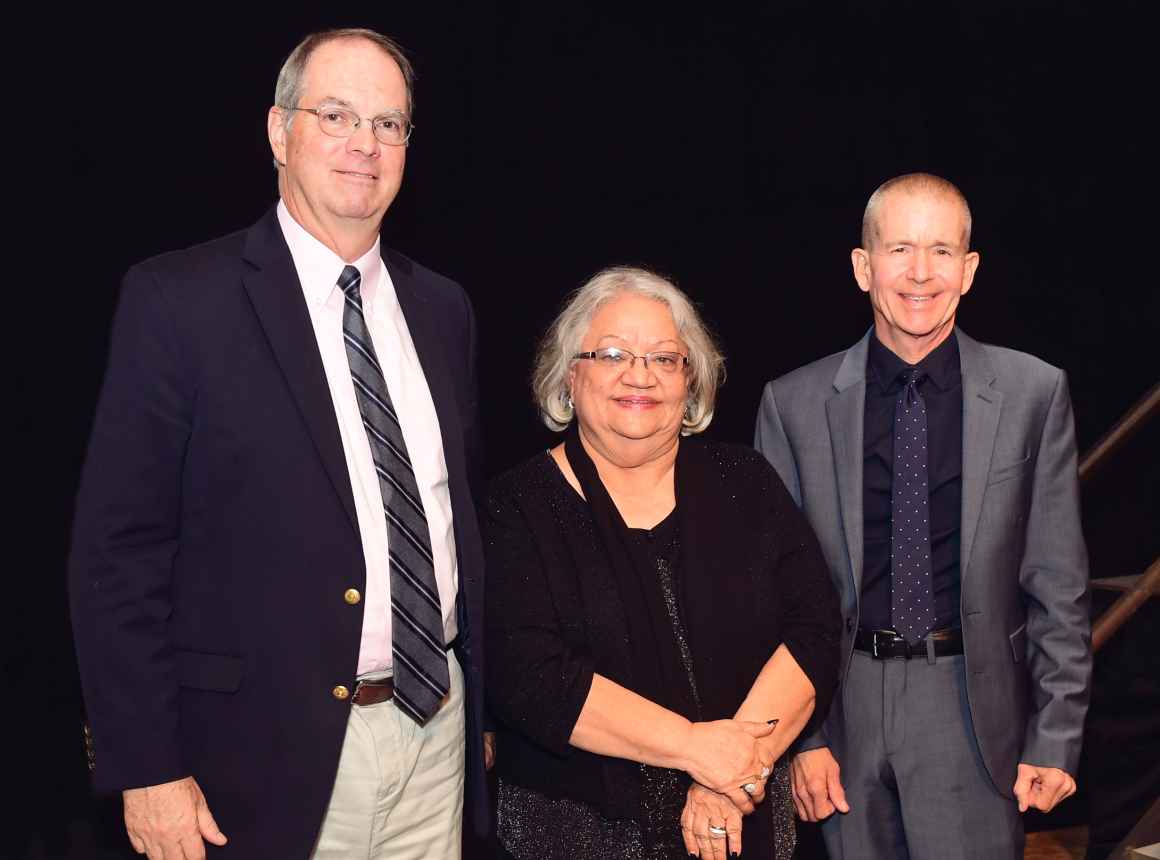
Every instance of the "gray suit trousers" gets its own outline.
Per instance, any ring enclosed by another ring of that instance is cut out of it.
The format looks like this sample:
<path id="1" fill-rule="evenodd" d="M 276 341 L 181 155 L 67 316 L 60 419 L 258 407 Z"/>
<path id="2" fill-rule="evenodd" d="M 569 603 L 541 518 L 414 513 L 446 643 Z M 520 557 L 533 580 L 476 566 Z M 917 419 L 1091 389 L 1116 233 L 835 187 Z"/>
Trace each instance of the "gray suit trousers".
<path id="1" fill-rule="evenodd" d="M 1023 824 L 1015 803 L 995 790 L 975 740 L 968 703 L 964 656 L 960 655 L 926 659 L 875 660 L 863 652 L 854 652 L 845 681 L 847 710 L 845 753 L 838 762 L 851 812 L 834 814 L 821 825 L 831 860 L 969 860 L 1017 860 L 1023 856 Z"/>

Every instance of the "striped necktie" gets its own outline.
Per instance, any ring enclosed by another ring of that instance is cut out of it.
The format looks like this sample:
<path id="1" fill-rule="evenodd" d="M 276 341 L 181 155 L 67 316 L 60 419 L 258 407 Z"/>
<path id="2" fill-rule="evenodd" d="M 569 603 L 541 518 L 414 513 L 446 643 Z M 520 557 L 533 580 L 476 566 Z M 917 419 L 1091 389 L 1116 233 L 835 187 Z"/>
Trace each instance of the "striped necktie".
<path id="1" fill-rule="evenodd" d="M 356 396 L 377 474 L 387 524 L 392 620 L 392 639 L 395 703 L 421 725 L 435 713 L 449 688 L 449 670 L 444 641 L 442 612 L 435 578 L 429 527 L 402 431 L 365 321 L 360 291 L 361 277 L 357 267 L 346 265 L 337 283 L 344 294 L 343 335 Z"/>

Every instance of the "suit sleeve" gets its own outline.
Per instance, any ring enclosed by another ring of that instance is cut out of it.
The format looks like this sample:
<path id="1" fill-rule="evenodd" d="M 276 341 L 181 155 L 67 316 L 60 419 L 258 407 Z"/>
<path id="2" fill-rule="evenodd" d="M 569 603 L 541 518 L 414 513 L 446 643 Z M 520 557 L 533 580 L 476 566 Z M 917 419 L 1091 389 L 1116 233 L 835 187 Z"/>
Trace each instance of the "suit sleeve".
<path id="1" fill-rule="evenodd" d="M 782 420 L 781 412 L 777 408 L 777 399 L 774 389 L 774 382 L 769 382 L 761 398 L 761 404 L 757 409 L 757 425 L 754 431 L 754 446 L 773 466 L 797 506 L 802 506 L 802 481 L 798 475 L 797 462 Z M 832 687 L 825 699 L 819 694 L 810 722 L 791 748 L 794 752 L 803 752 L 829 745 L 824 722 L 829 705 L 829 698 L 833 693 Z M 786 644 L 792 653 L 792 646 Z M 817 683 L 813 686 L 817 693 Z"/>
<path id="2" fill-rule="evenodd" d="M 1073 416 L 1065 375 L 1060 372 L 1055 384 L 1041 436 L 1033 480 L 1025 549 L 1020 570 L 1020 586 L 1027 598 L 1027 661 L 1032 684 L 1031 714 L 1026 730 L 1022 762 L 1059 768 L 1075 776 L 1078 769 L 1084 720 L 1090 696 L 1091 656 L 1088 561 L 1081 529 L 1076 449 Z"/>
<path id="3" fill-rule="evenodd" d="M 464 441 L 467 476 L 471 497 L 477 510 L 482 497 L 484 459 L 482 426 L 480 415 L 478 373 L 479 348 L 477 322 L 472 304 L 466 291 L 461 291 L 467 327 L 466 362 L 466 374 L 469 396 L 464 419 Z M 466 622 L 459 632 L 465 639 L 469 654 L 477 647 L 480 651 L 476 658 L 482 666 L 486 666 L 486 651 L 482 642 L 483 631 L 474 632 Z M 496 731 L 495 720 L 490 708 L 485 702 L 482 708 L 483 731 Z M 486 570 L 481 570 L 477 580 L 479 589 L 485 592 Z"/>
<path id="4" fill-rule="evenodd" d="M 754 447 L 772 464 L 795 502 L 800 508 L 802 501 L 799 476 L 793 452 L 783 425 L 776 401 L 773 381 L 766 385 L 760 405 L 756 422 Z"/>
<path id="5" fill-rule="evenodd" d="M 471 489 L 472 498 L 478 500 L 483 498 L 483 472 L 484 456 L 480 415 L 478 372 L 479 349 L 476 317 L 470 300 L 465 291 L 462 294 L 467 327 L 467 337 L 466 352 L 468 388 L 470 398 L 467 408 L 464 436 L 469 485 Z"/>
<path id="6" fill-rule="evenodd" d="M 802 500 L 798 470 L 792 449 L 780 415 L 775 395 L 774 382 L 766 384 L 756 421 L 754 446 L 773 466 L 796 505 L 800 507 Z M 815 714 L 792 748 L 796 753 L 829 745 L 823 723 L 825 712 L 821 707 L 823 700 L 819 695 L 815 708 Z"/>
<path id="7" fill-rule="evenodd" d="M 549 587 L 546 563 L 537 547 L 527 521 L 513 500 L 493 493 L 483 521 L 489 584 L 486 609 L 488 696 L 492 711 L 500 720 L 555 754 L 564 755 L 571 751 L 570 738 L 590 690 L 595 670 L 593 656 L 572 650 L 564 640 Z"/>
<path id="8" fill-rule="evenodd" d="M 113 326 L 108 367 L 97 409 L 76 505 L 69 565 L 71 615 L 88 719 L 93 737 L 95 787 L 103 791 L 157 784 L 187 775 L 178 741 L 177 690 L 174 659 L 167 632 L 173 562 L 178 549 L 183 461 L 192 423 L 192 386 L 182 364 L 174 316 L 153 276 L 139 268 L 126 274 Z"/>
<path id="9" fill-rule="evenodd" d="M 797 749 L 815 738 L 818 746 L 826 744 L 820 733 L 837 685 L 840 660 L 841 625 L 838 596 L 816 537 L 806 518 L 780 486 L 773 486 L 770 493 L 774 498 L 774 514 L 780 522 L 779 532 L 783 535 L 785 550 L 778 559 L 778 580 L 785 609 L 782 624 L 782 641 L 813 686 L 815 693 L 814 712 L 801 734 Z"/>

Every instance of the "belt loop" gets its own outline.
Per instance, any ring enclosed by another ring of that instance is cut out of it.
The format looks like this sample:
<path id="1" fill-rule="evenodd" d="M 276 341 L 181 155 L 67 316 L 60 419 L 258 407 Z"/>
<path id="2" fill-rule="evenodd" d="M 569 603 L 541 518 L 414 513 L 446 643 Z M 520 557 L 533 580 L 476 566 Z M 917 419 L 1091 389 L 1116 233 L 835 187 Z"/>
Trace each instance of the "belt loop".
<path id="1" fill-rule="evenodd" d="M 933 638 L 934 637 L 928 634 L 925 639 L 927 663 L 932 665 L 936 662 L 935 643 Z"/>

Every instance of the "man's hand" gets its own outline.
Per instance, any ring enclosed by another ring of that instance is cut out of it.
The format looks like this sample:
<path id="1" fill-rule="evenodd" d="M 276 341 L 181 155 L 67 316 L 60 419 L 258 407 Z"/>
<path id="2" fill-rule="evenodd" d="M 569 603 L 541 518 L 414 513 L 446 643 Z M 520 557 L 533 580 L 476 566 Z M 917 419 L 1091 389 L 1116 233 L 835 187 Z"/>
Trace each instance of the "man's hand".
<path id="1" fill-rule="evenodd" d="M 804 821 L 817 822 L 833 814 L 835 810 L 845 813 L 850 811 L 840 779 L 840 767 L 827 746 L 814 749 L 802 752 L 794 757 L 791 764 L 791 778 L 793 800 L 798 816 Z"/>
<path id="2" fill-rule="evenodd" d="M 483 749 L 485 770 L 489 771 L 493 768 L 496 758 L 496 733 L 491 731 L 485 731 L 482 733 L 483 739 Z"/>
<path id="3" fill-rule="evenodd" d="M 216 824 L 200 788 L 191 776 L 173 782 L 123 791 L 124 813 L 127 833 L 134 850 L 152 860 L 205 860 L 204 840 L 218 846 L 226 845 L 227 839 Z"/>
<path id="4" fill-rule="evenodd" d="M 1041 767 L 1019 762 L 1016 782 L 1013 788 L 1013 792 L 1018 802 L 1018 808 L 1021 813 L 1032 807 L 1043 812 L 1049 812 L 1061 801 L 1075 793 L 1076 789 L 1075 780 L 1065 771 L 1052 767 Z"/>
<path id="5" fill-rule="evenodd" d="M 736 856 L 741 853 L 742 813 L 727 797 L 695 783 L 688 789 L 686 803 L 680 819 L 685 848 L 691 856 L 697 856 L 705 860 L 726 860 L 727 856 Z M 724 836 L 716 836 L 709 831 L 710 826 L 724 828 L 728 833 Z"/>

